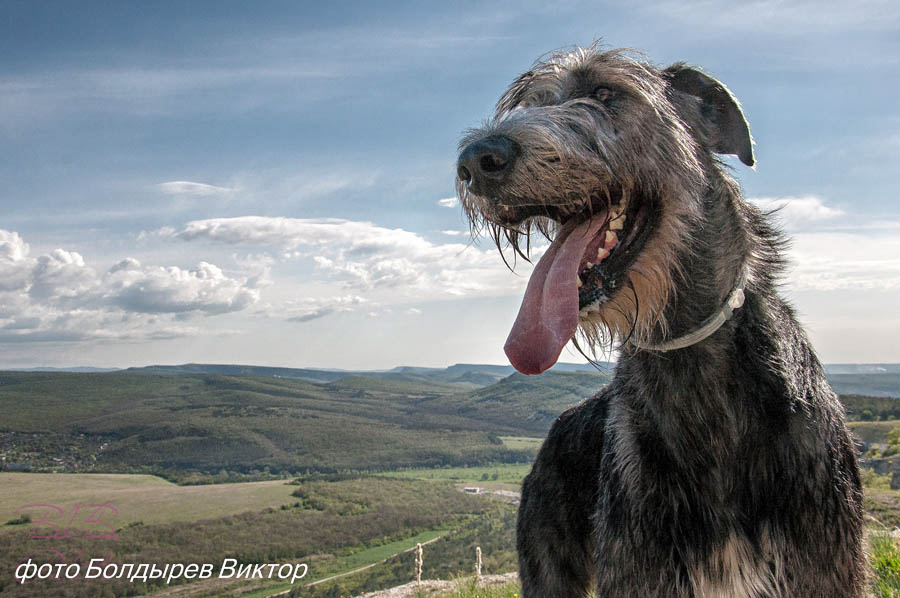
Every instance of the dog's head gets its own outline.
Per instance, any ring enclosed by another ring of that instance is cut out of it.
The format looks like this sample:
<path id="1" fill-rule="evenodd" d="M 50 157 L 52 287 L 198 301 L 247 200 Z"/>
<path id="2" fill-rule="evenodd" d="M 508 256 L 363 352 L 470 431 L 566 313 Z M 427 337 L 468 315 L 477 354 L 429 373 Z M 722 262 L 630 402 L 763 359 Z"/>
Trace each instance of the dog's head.
<path id="1" fill-rule="evenodd" d="M 721 83 L 692 67 L 677 63 L 661 71 L 625 51 L 602 51 L 594 46 L 550 55 L 515 80 L 499 101 L 494 116 L 481 128 L 470 130 L 461 142 L 457 168 L 457 192 L 475 233 L 486 230 L 502 250 L 505 244 L 527 259 L 531 236 L 536 230 L 553 240 L 532 273 L 520 312 L 505 348 L 512 364 L 525 373 L 538 373 L 552 366 L 579 326 L 590 343 L 598 345 L 616 338 L 647 338 L 665 326 L 664 310 L 679 272 L 679 259 L 700 219 L 709 173 L 719 168 L 715 153 L 735 154 L 748 166 L 754 162 L 750 133 L 737 101 Z"/>

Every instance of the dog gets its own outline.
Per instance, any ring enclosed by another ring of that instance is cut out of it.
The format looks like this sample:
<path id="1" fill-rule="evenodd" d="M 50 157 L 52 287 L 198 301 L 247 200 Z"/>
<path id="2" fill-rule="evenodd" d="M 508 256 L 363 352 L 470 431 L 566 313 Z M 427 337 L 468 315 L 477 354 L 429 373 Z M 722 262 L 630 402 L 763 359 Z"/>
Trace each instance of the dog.
<path id="1" fill-rule="evenodd" d="M 527 258 L 532 234 L 542 234 L 552 241 L 535 266 L 504 351 L 521 373 L 537 374 L 551 367 L 571 338 L 594 350 L 616 346 L 620 352 L 613 380 L 595 396 L 562 414 L 554 423 L 523 486 L 517 526 L 519 570 L 523 598 L 625 597 L 630 598 L 855 598 L 863 595 L 867 580 L 861 485 L 855 450 L 843 421 L 843 410 L 790 306 L 777 293 L 784 240 L 769 216 L 746 202 L 719 154 L 735 156 L 748 167 L 755 163 L 753 140 L 739 102 L 724 85 L 700 69 L 683 63 L 657 68 L 633 51 L 604 49 L 597 45 L 549 54 L 516 79 L 499 100 L 492 119 L 463 136 L 457 163 L 457 191 L 474 233 L 487 232 L 497 244 Z"/>

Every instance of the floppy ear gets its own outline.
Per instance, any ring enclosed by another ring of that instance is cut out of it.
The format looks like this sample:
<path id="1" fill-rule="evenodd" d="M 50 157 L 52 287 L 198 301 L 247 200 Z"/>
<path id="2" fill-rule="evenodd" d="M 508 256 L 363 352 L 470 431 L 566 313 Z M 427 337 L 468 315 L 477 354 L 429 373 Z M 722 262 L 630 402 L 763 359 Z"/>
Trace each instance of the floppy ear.
<path id="1" fill-rule="evenodd" d="M 673 89 L 700 99 L 700 115 L 708 135 L 707 141 L 714 152 L 725 154 L 735 154 L 747 166 L 754 166 L 753 144 L 748 125 L 738 102 L 725 85 L 695 68 L 681 63 L 677 63 L 665 69 L 664 73 Z"/>

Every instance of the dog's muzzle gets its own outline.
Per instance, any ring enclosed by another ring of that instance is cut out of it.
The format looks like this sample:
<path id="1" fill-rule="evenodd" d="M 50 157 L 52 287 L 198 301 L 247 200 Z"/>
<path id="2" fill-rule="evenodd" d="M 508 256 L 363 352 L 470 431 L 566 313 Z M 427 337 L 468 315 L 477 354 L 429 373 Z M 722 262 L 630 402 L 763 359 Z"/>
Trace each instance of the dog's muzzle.
<path id="1" fill-rule="evenodd" d="M 496 190 L 505 184 L 512 170 L 519 153 L 519 148 L 514 141 L 506 137 L 498 135 L 492 135 L 476 141 L 463 148 L 458 158 L 457 173 L 460 180 L 471 193 L 482 196 L 489 196 L 495 194 Z"/>

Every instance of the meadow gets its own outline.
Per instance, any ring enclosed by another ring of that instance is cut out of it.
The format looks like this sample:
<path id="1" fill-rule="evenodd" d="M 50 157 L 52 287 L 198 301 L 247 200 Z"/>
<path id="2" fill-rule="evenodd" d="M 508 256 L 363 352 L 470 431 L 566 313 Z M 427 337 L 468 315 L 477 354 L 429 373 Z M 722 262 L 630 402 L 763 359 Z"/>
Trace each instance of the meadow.
<path id="1" fill-rule="evenodd" d="M 217 569 L 226 558 L 235 558 L 240 563 L 273 563 L 306 562 L 310 568 L 309 581 L 347 571 L 370 559 L 377 560 L 415 542 L 447 535 L 434 545 L 456 546 L 470 526 L 485 525 L 493 512 L 511 507 L 457 491 L 451 484 L 371 477 L 334 480 L 305 481 L 291 484 L 293 502 L 278 508 L 270 507 L 227 516 L 155 524 L 133 523 L 119 528 L 116 522 L 104 521 L 100 526 L 75 528 L 67 537 L 49 537 L 51 529 L 35 520 L 11 526 L 0 535 L 0 594 L 13 597 L 56 596 L 140 595 L 175 588 L 165 586 L 164 580 L 136 581 L 116 580 L 100 583 L 39 582 L 24 586 L 13 583 L 12 575 L 18 563 L 29 555 L 55 562 L 87 562 L 93 557 L 121 563 L 214 563 Z M 382 571 L 369 571 L 364 579 L 376 583 L 393 583 L 390 567 Z M 202 594 L 210 589 L 207 584 L 193 582 L 188 589 Z M 223 595 L 223 588 L 217 585 L 213 595 Z M 116 537 L 91 537 L 108 535 L 114 528 Z M 239 493 L 241 484 L 232 485 Z M 408 566 L 403 574 L 408 579 Z M 233 585 L 246 585 L 242 580 Z"/>
<path id="2" fill-rule="evenodd" d="M 406 469 L 380 474 L 386 477 L 401 478 L 430 481 L 440 481 L 475 484 L 481 482 L 498 482 L 512 484 L 518 487 L 524 477 L 531 470 L 531 464 L 509 464 L 497 463 L 480 466 L 465 467 L 421 468 Z"/>
<path id="3" fill-rule="evenodd" d="M 256 368 L 243 374 L 223 365 L 214 372 L 195 367 L 102 374 L 0 372 L 0 506 L 0 594 L 7 596 L 101 596 L 141 595 L 252 598 L 283 591 L 301 597 L 350 596 L 412 580 L 412 546 L 427 541 L 424 578 L 454 579 L 472 570 L 475 546 L 483 548 L 486 574 L 515 571 L 515 508 L 509 496 L 529 470 L 543 438 L 558 413 L 596 392 L 609 378 L 593 371 L 552 372 L 536 378 L 472 369 L 425 370 L 416 368 L 370 377 L 326 372 L 323 380 L 275 376 L 319 373 L 286 371 L 263 377 Z M 124 562 L 220 564 L 227 557 L 246 563 L 307 563 L 311 570 L 302 583 L 293 587 L 272 580 L 181 580 L 170 587 L 158 581 L 17 586 L 10 574 L 24 555 L 41 552 L 72 561 L 100 557 Z M 900 491 L 890 490 L 890 478 L 866 471 L 866 509 L 870 516 L 878 596 L 900 595 L 900 543 L 888 533 L 900 524 Z M 885 443 L 892 429 L 899 427 L 900 401 L 892 398 L 842 395 L 854 434 L 867 443 Z M 487 590 L 462 583 L 452 595 L 459 598 L 509 598 L 519 591 L 515 584 Z M 854 373 L 845 382 L 883 388 L 886 379 L 863 381 Z M 94 510 L 76 505 L 106 505 L 101 522 L 90 525 Z M 73 517 L 68 534 L 52 534 L 53 525 Z M 487 492 L 473 496 L 460 491 L 465 486 L 477 486 Z M 27 509 L 18 508 L 33 503 L 58 506 Z"/>
<path id="4" fill-rule="evenodd" d="M 296 502 L 296 498 L 290 495 L 296 488 L 281 480 L 234 484 L 215 484 L 200 486 L 179 486 L 156 476 L 123 474 L 37 474 L 0 472 L 0 524 L 17 516 L 31 515 L 33 520 L 47 508 L 20 509 L 25 505 L 39 503 L 59 506 L 68 514 L 78 505 L 97 505 L 109 502 L 117 508 L 114 519 L 117 529 L 138 523 L 148 525 L 166 523 L 185 522 L 229 516 L 244 512 L 275 508 Z M 11 526 L 0 526 L 0 534 L 15 528 Z"/>

